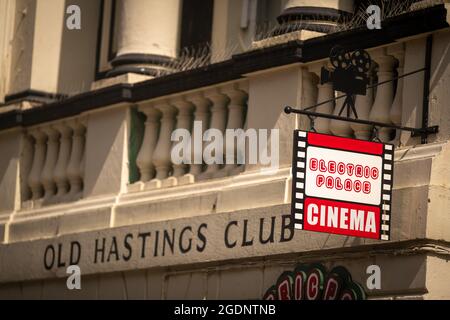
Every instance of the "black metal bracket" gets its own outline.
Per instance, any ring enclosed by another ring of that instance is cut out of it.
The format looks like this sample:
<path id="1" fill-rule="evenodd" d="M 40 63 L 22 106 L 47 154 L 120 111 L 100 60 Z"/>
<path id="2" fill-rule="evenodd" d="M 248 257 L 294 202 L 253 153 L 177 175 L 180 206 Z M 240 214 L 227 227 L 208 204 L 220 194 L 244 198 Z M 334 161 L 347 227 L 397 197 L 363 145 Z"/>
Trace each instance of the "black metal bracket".
<path id="1" fill-rule="evenodd" d="M 375 128 L 388 128 L 411 132 L 411 137 L 421 137 L 421 143 L 425 145 L 428 141 L 427 137 L 431 134 L 435 134 L 439 132 L 439 126 L 429 126 L 429 102 L 430 88 L 431 66 L 431 57 L 433 41 L 432 34 L 427 37 L 425 57 L 425 67 L 417 70 L 406 73 L 389 80 L 368 86 L 367 89 L 374 88 L 386 83 L 394 81 L 424 71 L 422 117 L 422 128 L 414 128 L 359 119 L 354 106 L 354 96 L 351 92 L 341 95 L 329 100 L 318 103 L 301 110 L 287 106 L 284 111 L 287 114 L 293 113 L 305 115 L 310 118 L 317 117 L 356 123 L 373 126 Z M 340 111 L 338 116 L 334 115 L 320 113 L 308 111 L 327 103 L 334 102 L 345 97 L 344 104 Z M 332 63 L 334 57 L 336 61 L 335 65 L 345 60 L 346 65 L 351 63 L 345 59 L 345 51 L 339 51 L 337 58 L 331 55 Z M 347 117 L 340 117 L 346 106 L 347 106 Z M 356 119 L 350 118 L 350 112 L 354 113 Z M 322 72 L 325 78 L 329 77 L 323 70 Z M 368 61 L 371 59 L 367 53 Z M 366 54 L 362 50 L 362 54 Z"/>
<path id="2" fill-rule="evenodd" d="M 422 136 L 427 136 L 430 134 L 436 134 L 439 130 L 439 126 L 434 126 L 423 128 L 415 128 L 395 125 L 366 120 L 349 118 L 338 116 L 330 114 L 319 113 L 305 110 L 301 110 L 297 109 L 288 106 L 283 110 L 287 114 L 292 114 L 292 113 L 305 115 L 311 117 L 327 118 L 327 119 L 343 121 L 355 123 L 368 125 L 376 127 L 385 128 L 389 128 L 398 130 L 407 131 L 411 132 L 412 137 Z"/>

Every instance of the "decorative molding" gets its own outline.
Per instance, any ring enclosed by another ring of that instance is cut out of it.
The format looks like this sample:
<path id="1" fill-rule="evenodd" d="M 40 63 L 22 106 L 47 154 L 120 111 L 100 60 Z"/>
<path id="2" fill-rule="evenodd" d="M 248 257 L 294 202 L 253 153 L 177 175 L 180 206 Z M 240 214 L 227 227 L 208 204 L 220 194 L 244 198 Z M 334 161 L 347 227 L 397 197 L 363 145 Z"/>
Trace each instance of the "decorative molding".
<path id="1" fill-rule="evenodd" d="M 353 14 L 349 12 L 332 8 L 320 7 L 307 6 L 301 7 L 292 7 L 285 10 L 277 19 L 280 24 L 292 22 L 296 20 L 306 20 L 321 21 L 338 22 L 346 18 L 350 18 Z"/>
<path id="2" fill-rule="evenodd" d="M 25 90 L 20 92 L 8 95 L 5 96 L 5 103 L 8 104 L 13 102 L 28 101 L 38 102 L 45 103 L 52 103 L 58 101 L 67 97 L 67 95 L 47 92 L 36 90 L 31 89 Z"/>

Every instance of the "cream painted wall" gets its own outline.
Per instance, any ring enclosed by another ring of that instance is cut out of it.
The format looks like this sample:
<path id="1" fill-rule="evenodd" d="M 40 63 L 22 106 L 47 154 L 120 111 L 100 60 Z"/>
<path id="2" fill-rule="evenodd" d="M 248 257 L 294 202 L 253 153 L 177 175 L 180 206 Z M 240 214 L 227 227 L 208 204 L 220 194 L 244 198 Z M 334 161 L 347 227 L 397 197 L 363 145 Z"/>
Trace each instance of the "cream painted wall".
<path id="1" fill-rule="evenodd" d="M 96 1 L 83 0 L 67 1 L 41 0 L 17 0 L 16 5 L 14 36 L 12 43 L 11 82 L 8 94 L 13 94 L 30 89 L 53 93 L 75 94 L 88 90 L 95 77 L 96 56 L 100 3 Z M 69 4 L 74 4 L 79 6 L 81 10 L 81 30 L 69 30 L 66 26 L 66 19 L 70 16 L 66 13 L 66 9 Z"/>
<path id="2" fill-rule="evenodd" d="M 433 45 L 430 90 L 430 124 L 440 126 L 440 131 L 436 136 L 431 138 L 431 141 L 445 141 L 450 138 L 450 110 L 449 106 L 450 96 L 450 31 L 448 30 L 433 34 Z"/>
<path id="3" fill-rule="evenodd" d="M 31 88 L 47 92 L 57 93 L 59 64 L 61 59 L 60 54 L 60 48 L 63 31 L 65 25 L 64 21 L 65 5 L 65 1 L 39 0 L 36 6 L 36 12 L 34 30 L 32 66 L 31 77 Z"/>
<path id="4" fill-rule="evenodd" d="M 406 126 L 417 128 L 421 127 L 423 100 L 423 91 L 424 73 L 420 72 L 404 78 L 403 104 L 402 111 L 402 124 Z M 422 37 L 405 43 L 405 60 L 404 73 L 415 71 L 425 66 L 425 56 L 426 38 Z M 420 143 L 420 137 L 412 138 L 410 133 L 405 131 L 401 133 L 401 141 L 402 145 L 412 145 Z"/>
<path id="5" fill-rule="evenodd" d="M 242 5 L 242 0 L 222 0 L 218 1 L 214 1 L 212 36 L 212 54 L 214 61 L 219 61 L 229 59 L 233 53 L 242 52 L 239 49 L 239 43 L 238 36 L 241 13 Z"/>
<path id="6" fill-rule="evenodd" d="M 450 287 L 447 280 L 443 286 L 442 281 L 443 281 L 442 276 L 450 274 L 450 262 L 447 254 L 447 260 L 443 257 L 439 256 L 433 256 L 431 255 L 427 257 L 427 277 L 426 282 L 427 288 L 429 293 L 425 295 L 425 299 L 432 300 L 442 300 L 440 299 L 448 300 L 450 295 Z"/>
<path id="7" fill-rule="evenodd" d="M 91 88 L 91 84 L 95 79 L 97 50 L 98 28 L 100 12 L 100 1 L 84 0 L 66 0 L 66 6 L 70 4 L 75 4 L 79 6 L 81 10 L 81 30 L 70 30 L 63 27 L 61 46 L 59 54 L 60 59 L 58 67 L 57 82 L 57 89 L 58 93 L 73 94 L 87 91 Z M 65 18 L 69 17 L 66 13 Z"/>
<path id="8" fill-rule="evenodd" d="M 128 176 L 123 176 L 123 171 L 127 166 L 126 162 L 128 154 L 126 146 L 128 142 L 127 124 L 128 118 L 128 110 L 125 108 L 118 108 L 108 109 L 88 115 L 87 122 L 86 153 L 86 161 L 84 189 L 84 197 L 87 197 L 110 194 L 115 195 L 119 193 L 127 181 Z"/>
<path id="9" fill-rule="evenodd" d="M 429 202 L 429 210 L 427 222 L 427 238 L 450 241 L 450 178 L 450 168 L 449 164 L 450 154 L 450 143 L 446 142 L 441 151 L 432 161 Z"/>
<path id="10" fill-rule="evenodd" d="M 290 166 L 292 161 L 292 136 L 293 132 L 296 128 L 296 115 L 286 115 L 283 111 L 286 106 L 298 106 L 300 100 L 299 89 L 301 86 L 301 68 L 297 65 L 289 67 L 249 76 L 249 95 L 247 119 L 247 128 L 272 128 L 280 130 L 280 167 Z M 258 165 L 247 165 L 245 170 L 256 170 Z"/>
<path id="11" fill-rule="evenodd" d="M 285 1 L 268 4 L 265 8 L 266 11 L 269 8 L 276 12 L 270 12 L 269 16 L 273 17 L 273 21 L 270 21 L 270 26 L 259 25 L 262 23 L 257 19 L 265 17 L 257 17 L 257 10 L 261 11 L 264 6 L 264 4 L 255 0 L 216 0 L 214 3 L 212 35 L 212 60 L 216 62 L 228 59 L 233 54 L 239 53 L 247 50 L 251 47 L 252 43 L 255 39 L 256 34 L 262 32 L 268 32 L 270 27 L 277 24 L 275 17 L 280 14 Z M 241 19 L 248 20 L 247 28 L 241 28 Z"/>
<path id="12" fill-rule="evenodd" d="M 9 79 L 10 74 L 11 50 L 11 43 L 13 32 L 15 13 L 14 15 L 15 7 L 15 1 L 11 0 L 5 0 L 0 2 L 0 30 L 3 30 L 0 36 L 0 103 L 4 102 L 4 98 L 5 94 L 8 89 Z"/>
<path id="13" fill-rule="evenodd" d="M 0 149 L 3 154 L 8 154 L 8 157 L 0 157 L 0 215 L 13 212 L 18 202 L 20 202 L 19 189 L 20 182 L 19 181 L 19 164 L 21 149 L 22 129 L 15 129 L 0 133 Z"/>
<path id="14" fill-rule="evenodd" d="M 32 0 L 17 0 L 16 3 L 14 25 L 14 33 L 12 43 L 12 58 L 10 68 L 11 75 L 10 78 L 10 83 L 7 94 L 11 94 L 23 91 L 29 89 L 31 85 L 32 62 L 34 39 L 34 31 L 36 7 L 36 1 Z"/>

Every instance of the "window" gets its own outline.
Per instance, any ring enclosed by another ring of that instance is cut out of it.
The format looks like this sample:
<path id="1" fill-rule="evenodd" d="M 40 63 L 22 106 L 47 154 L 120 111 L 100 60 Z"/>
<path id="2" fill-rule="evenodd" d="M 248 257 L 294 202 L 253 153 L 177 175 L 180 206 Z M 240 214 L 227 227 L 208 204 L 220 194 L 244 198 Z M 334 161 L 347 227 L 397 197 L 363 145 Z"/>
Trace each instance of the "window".
<path id="1" fill-rule="evenodd" d="M 181 52 L 185 48 L 196 48 L 204 46 L 211 42 L 213 13 L 213 0 L 184 0 L 182 7 L 182 18 L 181 27 L 180 48 Z"/>
<path id="2" fill-rule="evenodd" d="M 117 51 L 114 34 L 115 32 L 115 22 L 119 13 L 116 9 L 116 0 L 101 0 L 101 7 L 99 19 L 97 54 L 96 80 L 104 78 L 106 74 L 112 67 L 110 62 L 115 56 Z"/>

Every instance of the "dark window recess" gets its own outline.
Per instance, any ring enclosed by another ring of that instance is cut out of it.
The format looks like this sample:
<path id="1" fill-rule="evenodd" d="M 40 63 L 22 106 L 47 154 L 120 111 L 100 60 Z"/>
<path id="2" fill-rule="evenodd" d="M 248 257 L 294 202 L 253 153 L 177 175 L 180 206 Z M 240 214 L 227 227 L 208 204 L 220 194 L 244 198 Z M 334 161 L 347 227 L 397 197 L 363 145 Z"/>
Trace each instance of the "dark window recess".
<path id="1" fill-rule="evenodd" d="M 211 41 L 213 13 L 213 6 L 214 0 L 184 0 L 182 10 L 181 36 L 180 43 L 180 52 L 185 48 L 198 48 L 206 45 Z"/>
<path id="2" fill-rule="evenodd" d="M 111 5 L 110 26 L 109 30 L 110 30 L 109 36 L 108 49 L 108 61 L 109 61 L 113 60 L 116 56 L 117 54 L 117 50 L 115 40 L 115 35 L 117 31 L 116 28 L 116 21 L 118 21 L 118 16 L 120 13 L 117 9 L 117 0 L 112 0 Z"/>

